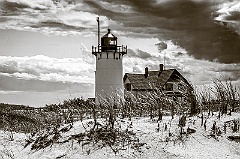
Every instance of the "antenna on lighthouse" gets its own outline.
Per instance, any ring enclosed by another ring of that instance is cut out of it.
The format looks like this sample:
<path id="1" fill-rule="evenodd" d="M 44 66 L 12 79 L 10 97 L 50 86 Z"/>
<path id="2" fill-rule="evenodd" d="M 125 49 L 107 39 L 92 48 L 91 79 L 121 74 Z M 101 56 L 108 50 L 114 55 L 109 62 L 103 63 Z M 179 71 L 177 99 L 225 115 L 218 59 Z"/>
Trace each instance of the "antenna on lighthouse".
<path id="1" fill-rule="evenodd" d="M 97 17 L 97 20 L 96 18 L 98 25 L 98 48 L 99 50 L 100 42 L 100 28 L 99 17 Z"/>

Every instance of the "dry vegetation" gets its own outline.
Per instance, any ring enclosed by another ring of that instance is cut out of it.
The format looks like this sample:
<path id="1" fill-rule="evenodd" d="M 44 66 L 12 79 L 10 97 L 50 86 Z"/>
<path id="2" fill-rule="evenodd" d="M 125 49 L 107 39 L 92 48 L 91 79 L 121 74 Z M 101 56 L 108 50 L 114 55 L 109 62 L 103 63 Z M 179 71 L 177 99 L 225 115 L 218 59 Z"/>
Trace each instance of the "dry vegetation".
<path id="1" fill-rule="evenodd" d="M 15 106 L 4 104 L 0 104 L 0 128 L 5 131 L 12 132 L 21 132 L 30 134 L 25 146 L 26 147 L 30 145 L 32 150 L 36 150 L 43 149 L 54 144 L 60 144 L 73 141 L 76 141 L 84 147 L 89 147 L 85 150 L 88 154 L 94 149 L 102 148 L 107 146 L 111 148 L 114 153 L 117 153 L 121 150 L 125 150 L 125 146 L 129 146 L 134 150 L 139 151 L 145 143 L 141 143 L 133 131 L 129 129 L 132 125 L 131 120 L 134 117 L 148 117 L 152 120 L 157 120 L 159 124 L 156 130 L 164 129 L 168 130 L 171 125 L 165 125 L 162 129 L 161 124 L 162 117 L 171 115 L 173 119 L 176 114 L 179 118 L 178 127 L 180 131 L 176 134 L 169 132 L 168 137 L 183 142 L 184 138 L 183 134 L 188 134 L 195 133 L 196 130 L 190 128 L 184 129 L 186 125 L 186 117 L 196 115 L 202 124 L 206 130 L 208 117 L 217 113 L 220 119 L 221 115 L 233 112 L 239 112 L 240 108 L 240 103 L 239 88 L 235 87 L 230 81 L 225 81 L 215 80 L 213 86 L 206 89 L 197 95 L 197 98 L 186 98 L 190 96 L 188 93 L 184 94 L 185 99 L 191 99 L 191 101 L 187 100 L 177 101 L 172 98 L 170 98 L 161 91 L 150 92 L 139 98 L 137 98 L 131 94 L 127 94 L 126 101 L 115 103 L 113 99 L 102 99 L 100 105 L 96 105 L 90 100 L 86 100 L 79 98 L 70 99 L 58 104 L 47 105 L 42 108 L 33 108 L 21 106 Z M 239 119 L 228 121 L 221 127 L 217 127 L 215 122 L 211 126 L 212 132 L 208 135 L 214 138 L 225 131 L 227 127 L 231 128 L 233 132 L 239 132 Z M 76 121 L 83 121 L 87 119 L 94 119 L 88 125 L 83 133 L 73 134 L 67 138 L 63 139 L 60 135 L 68 131 L 72 128 L 72 124 Z M 121 124 L 121 120 L 127 118 L 130 122 L 125 128 Z M 235 140 L 236 136 L 230 136 L 228 139 Z M 193 105 L 188 103 L 194 103 L 194 108 Z"/>

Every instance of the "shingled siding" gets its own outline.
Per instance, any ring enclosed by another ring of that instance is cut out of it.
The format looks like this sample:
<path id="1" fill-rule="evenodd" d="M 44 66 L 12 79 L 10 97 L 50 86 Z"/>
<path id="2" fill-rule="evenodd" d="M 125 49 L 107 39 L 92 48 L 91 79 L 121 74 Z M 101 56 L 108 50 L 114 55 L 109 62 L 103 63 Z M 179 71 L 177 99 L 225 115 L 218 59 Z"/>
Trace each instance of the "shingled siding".
<path id="1" fill-rule="evenodd" d="M 177 101 L 180 103 L 185 103 L 184 105 L 190 108 L 195 98 L 193 90 L 193 88 L 185 78 L 175 69 L 168 69 L 170 70 L 156 71 L 147 71 L 148 74 L 134 74 L 126 73 L 124 77 L 125 94 L 130 94 L 141 101 L 145 101 L 145 99 L 148 95 L 153 96 L 153 95 L 157 98 L 161 98 L 161 96 L 164 96 L 164 98 L 169 98 L 172 102 Z M 138 99 L 141 98 L 143 99 Z"/>

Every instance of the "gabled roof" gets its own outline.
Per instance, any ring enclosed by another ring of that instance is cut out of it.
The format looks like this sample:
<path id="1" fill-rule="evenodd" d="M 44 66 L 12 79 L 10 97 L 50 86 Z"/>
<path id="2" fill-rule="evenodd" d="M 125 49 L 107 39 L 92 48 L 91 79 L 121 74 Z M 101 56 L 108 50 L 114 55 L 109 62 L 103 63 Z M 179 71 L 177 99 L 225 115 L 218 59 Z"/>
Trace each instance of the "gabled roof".
<path id="1" fill-rule="evenodd" d="M 175 75 L 182 79 L 182 80 L 190 86 L 190 85 L 186 79 L 175 69 L 168 69 L 170 70 L 156 71 L 148 71 L 148 75 L 146 79 L 145 74 L 134 74 L 126 73 L 124 76 L 124 83 L 128 77 L 130 82 L 132 85 L 132 89 L 135 90 L 151 90 L 155 88 L 156 87 L 162 87 L 168 82 L 172 75 Z"/>
<path id="2" fill-rule="evenodd" d="M 166 85 L 164 84 L 169 80 L 173 73 L 174 73 L 175 69 L 171 69 L 167 70 L 164 70 L 160 72 L 159 70 L 158 78 L 159 79 L 157 79 L 160 86 Z M 178 72 L 177 69 L 176 71 Z"/>

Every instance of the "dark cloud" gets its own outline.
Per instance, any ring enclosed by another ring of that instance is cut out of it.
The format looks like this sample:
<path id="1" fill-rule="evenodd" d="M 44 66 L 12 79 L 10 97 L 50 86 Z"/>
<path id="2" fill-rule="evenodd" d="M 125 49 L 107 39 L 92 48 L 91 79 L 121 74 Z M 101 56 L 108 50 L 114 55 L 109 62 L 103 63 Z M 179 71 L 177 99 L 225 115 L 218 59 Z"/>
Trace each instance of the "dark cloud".
<path id="1" fill-rule="evenodd" d="M 27 12 L 23 10 L 29 8 L 30 8 L 32 7 L 26 4 L 27 3 L 16 2 L 2 1 L 4 2 L 0 2 L 0 4 L 1 8 L 0 8 L 2 12 L 2 15 L 7 16 L 18 16 L 19 14 L 19 13 L 23 12 Z M 45 10 L 43 9 L 38 7 L 35 7 L 31 9 L 40 10 Z"/>
<path id="2" fill-rule="evenodd" d="M 0 22 L 6 22 L 8 19 L 4 17 L 0 17 Z"/>
<path id="3" fill-rule="evenodd" d="M 217 69 L 214 71 L 219 72 L 223 73 L 223 72 L 227 74 L 231 74 L 228 76 L 227 77 L 234 81 L 235 80 L 239 80 L 240 78 L 240 70 L 239 72 L 240 68 L 240 64 L 234 64 L 229 65 L 224 65 L 218 68 L 214 68 Z"/>
<path id="4" fill-rule="evenodd" d="M 115 12 L 113 11 L 115 10 L 109 10 L 105 8 L 100 5 L 99 1 L 93 2 L 95 1 L 85 0 L 84 1 L 85 5 L 86 4 L 93 9 L 95 10 L 91 10 L 92 12 L 99 13 L 105 13 L 103 14 L 109 17 L 117 17 L 120 15 Z"/>
<path id="5" fill-rule="evenodd" d="M 29 8 L 29 6 L 25 4 L 21 3 L 13 2 L 3 1 L 1 5 L 2 6 L 1 9 L 4 9 L 2 10 L 13 12 L 21 9 L 28 8 Z"/>
<path id="6" fill-rule="evenodd" d="M 62 82 L 54 82 L 35 80 L 30 80 L 18 79 L 14 77 L 11 77 L 0 75 L 0 88 L 1 90 L 14 91 L 34 91 L 45 92 L 49 92 L 59 90 L 63 90 L 67 88 Z"/>
<path id="7" fill-rule="evenodd" d="M 134 13 L 126 13 L 119 15 L 113 14 L 109 14 L 110 10 L 103 9 L 97 4 L 91 6 L 98 9 L 99 13 L 105 15 L 114 20 L 119 21 L 130 31 L 141 33 L 150 34 L 154 37 L 162 39 L 171 40 L 176 44 L 186 49 L 190 55 L 198 59 L 204 59 L 212 61 L 216 60 L 222 63 L 236 63 L 240 62 L 240 36 L 228 25 L 221 25 L 221 23 L 214 20 L 215 13 L 217 10 L 216 6 L 218 2 L 204 1 L 180 0 L 174 0 L 157 3 L 153 0 L 146 1 L 138 0 L 121 0 L 114 3 L 121 3 L 129 5 L 133 8 Z M 233 19 L 235 20 L 239 18 L 239 12 L 232 12 L 228 19 Z"/>
<path id="8" fill-rule="evenodd" d="M 0 72 L 3 73 L 10 73 L 11 74 L 19 71 L 17 65 L 18 65 L 16 61 L 10 61 L 3 64 L 0 64 Z"/>
<path id="9" fill-rule="evenodd" d="M 128 56 L 131 57 L 135 57 L 145 59 L 151 58 L 152 56 L 152 55 L 144 51 L 138 49 L 135 51 L 131 49 L 128 49 Z"/>
<path id="10" fill-rule="evenodd" d="M 141 0 L 122 0 L 114 1 L 110 0 L 96 1 L 85 0 L 76 2 L 83 3 L 71 8 L 74 13 L 81 12 L 89 12 L 105 16 L 108 18 L 121 23 L 114 23 L 111 27 L 114 29 L 127 32 L 126 36 L 151 37 L 159 38 L 160 41 L 167 40 L 172 40 L 173 43 L 180 46 L 186 50 L 189 54 L 198 59 L 204 59 L 212 61 L 218 61 L 222 63 L 240 63 L 240 37 L 238 29 L 240 17 L 239 11 L 235 11 L 229 12 L 229 15 L 222 16 L 225 22 L 213 20 L 222 13 L 216 12 L 219 8 L 219 4 L 226 1 L 221 0 L 217 1 L 211 0 L 164 0 L 158 3 L 154 0 L 149 0 L 145 1 Z M 67 19 L 60 19 L 53 16 L 48 16 L 55 14 L 51 11 L 55 6 L 54 2 L 52 8 L 45 4 L 33 5 L 34 3 L 29 4 L 27 3 L 2 1 L 1 4 L 1 12 L 4 17 L 1 17 L 0 22 L 8 23 L 5 17 L 8 17 L 22 15 L 28 19 L 47 17 L 33 23 L 28 23 L 27 19 L 21 23 L 22 19 L 16 19 L 18 23 L 28 27 L 37 28 L 54 28 L 51 30 L 60 31 L 74 31 L 79 33 L 85 31 L 89 31 L 88 27 L 95 24 L 89 23 L 90 19 L 83 20 L 81 19 L 76 19 L 74 15 L 71 20 Z M 126 5 L 131 9 L 121 12 L 120 9 L 116 9 L 116 6 Z M 8 25 L 12 25 L 11 20 L 16 18 L 10 18 Z M 227 21 L 235 21 L 234 25 Z M 25 9 L 31 7 L 31 11 Z M 32 14 L 32 10 L 38 10 Z M 46 9 L 43 11 L 39 11 L 39 9 Z M 74 23 L 77 21 L 81 22 L 78 24 Z M 38 16 L 38 13 L 45 16 Z M 67 7 L 67 3 L 62 6 Z M 101 25 L 101 27 L 107 27 L 105 24 L 105 26 Z"/>
<path id="11" fill-rule="evenodd" d="M 78 90 L 90 90 L 93 85 L 91 84 L 85 85 L 87 84 L 76 83 L 64 82 L 66 83 L 55 81 L 56 82 L 50 81 L 34 80 L 36 79 L 30 80 L 20 79 L 13 77 L 6 76 L 0 75 L 0 90 L 3 91 L 25 91 L 44 92 L 52 92 L 61 90 L 65 90 L 70 89 L 75 87 L 80 89 Z"/>
<path id="12" fill-rule="evenodd" d="M 225 20 L 227 20 L 240 21 L 240 12 L 236 11 L 232 12 L 230 12 L 229 15 L 228 14 L 225 18 Z"/>
<path id="13" fill-rule="evenodd" d="M 240 74 L 239 70 L 238 71 L 232 72 L 231 73 L 231 77 L 229 78 L 233 81 L 236 81 L 240 79 Z"/>
<path id="14" fill-rule="evenodd" d="M 45 21 L 35 24 L 37 25 L 32 25 L 31 27 L 35 28 L 39 28 L 46 27 L 55 28 L 63 30 L 70 30 L 81 31 L 85 29 L 86 28 L 81 27 L 73 26 L 65 24 L 61 22 L 53 21 L 47 20 L 49 21 Z"/>
<path id="15" fill-rule="evenodd" d="M 2 1 L 4 2 L 0 2 L 1 8 L 1 9 L 5 11 L 5 13 L 9 13 L 9 14 L 14 12 L 21 11 L 24 9 L 29 8 L 30 8 L 37 10 L 43 10 L 45 9 L 36 6 L 34 7 L 33 8 L 26 3 L 19 1 L 16 2 L 12 1 L 13 2 L 6 1 Z"/>
<path id="16" fill-rule="evenodd" d="M 226 65 L 217 69 L 219 70 L 217 71 L 222 72 L 239 72 L 240 74 L 239 69 L 240 71 L 240 65 L 239 64 L 237 65 Z"/>
<path id="17" fill-rule="evenodd" d="M 27 73 L 32 75 L 36 75 L 38 76 L 40 75 L 37 71 L 32 68 L 28 67 L 22 68 L 20 68 L 17 61 L 7 61 L 3 63 L 0 63 L 0 73 L 14 74 L 15 73 Z"/>
<path id="18" fill-rule="evenodd" d="M 179 57 L 184 55 L 184 53 L 180 52 L 178 52 L 174 54 L 176 55 L 174 56 Z"/>

